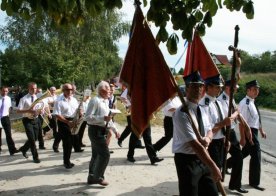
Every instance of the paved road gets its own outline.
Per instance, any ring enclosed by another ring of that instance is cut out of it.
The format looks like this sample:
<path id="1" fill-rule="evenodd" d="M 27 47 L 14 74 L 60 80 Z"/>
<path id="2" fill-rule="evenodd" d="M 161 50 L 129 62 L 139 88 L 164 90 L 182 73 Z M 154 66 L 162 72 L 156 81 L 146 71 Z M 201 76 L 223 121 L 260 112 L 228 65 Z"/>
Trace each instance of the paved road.
<path id="1" fill-rule="evenodd" d="M 263 110 L 261 110 L 262 121 L 263 127 L 267 134 L 267 139 L 260 139 L 261 147 L 263 151 L 268 153 L 276 158 L 276 119 L 276 112 L 272 112 Z"/>

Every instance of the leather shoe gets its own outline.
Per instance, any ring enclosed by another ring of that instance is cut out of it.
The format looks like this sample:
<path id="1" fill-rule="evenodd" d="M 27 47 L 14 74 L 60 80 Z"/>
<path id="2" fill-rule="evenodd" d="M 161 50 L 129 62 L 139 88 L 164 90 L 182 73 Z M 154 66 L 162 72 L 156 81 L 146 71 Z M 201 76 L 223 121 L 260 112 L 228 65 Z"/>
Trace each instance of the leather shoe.
<path id="1" fill-rule="evenodd" d="M 258 190 L 263 191 L 266 189 L 262 187 L 261 187 L 258 185 L 249 185 L 252 187 Z"/>
<path id="2" fill-rule="evenodd" d="M 229 188 L 230 190 L 234 190 L 239 192 L 240 193 L 248 193 L 249 191 L 242 188 L 235 188 L 233 189 Z"/>
<path id="3" fill-rule="evenodd" d="M 32 161 L 35 163 L 40 163 L 41 162 L 40 159 L 37 158 Z"/>
<path id="4" fill-rule="evenodd" d="M 40 146 L 39 149 L 43 150 L 47 149 L 43 146 Z"/>
<path id="5" fill-rule="evenodd" d="M 136 160 L 132 157 L 128 157 L 127 159 L 129 162 L 133 162 L 133 164 Z"/>
<path id="6" fill-rule="evenodd" d="M 154 165 L 155 163 L 163 161 L 165 159 L 156 157 L 152 159 L 151 160 L 151 165 Z"/>
<path id="7" fill-rule="evenodd" d="M 110 149 L 109 153 L 112 154 L 115 152 L 111 150 Z"/>
<path id="8" fill-rule="evenodd" d="M 109 183 L 107 181 L 103 180 L 102 179 L 99 183 L 100 185 L 105 186 L 109 185 Z"/>
<path id="9" fill-rule="evenodd" d="M 59 149 L 53 148 L 53 151 L 57 153 L 61 152 L 58 150 Z"/>
<path id="10" fill-rule="evenodd" d="M 19 151 L 21 151 L 23 156 L 27 159 L 28 157 L 27 152 L 22 150 L 20 147 Z"/>
<path id="11" fill-rule="evenodd" d="M 64 164 L 64 166 L 66 169 L 70 169 L 75 166 L 74 165 L 73 163 L 67 163 L 69 164 Z"/>
<path id="12" fill-rule="evenodd" d="M 122 149 L 122 142 L 118 140 L 118 142 L 117 142 L 120 148 L 121 147 Z"/>
<path id="13" fill-rule="evenodd" d="M 17 149 L 13 150 L 10 154 L 11 156 L 15 154 L 16 153 L 21 152 Z"/>
<path id="14" fill-rule="evenodd" d="M 79 145 L 82 147 L 86 147 L 86 145 L 84 144 Z"/>

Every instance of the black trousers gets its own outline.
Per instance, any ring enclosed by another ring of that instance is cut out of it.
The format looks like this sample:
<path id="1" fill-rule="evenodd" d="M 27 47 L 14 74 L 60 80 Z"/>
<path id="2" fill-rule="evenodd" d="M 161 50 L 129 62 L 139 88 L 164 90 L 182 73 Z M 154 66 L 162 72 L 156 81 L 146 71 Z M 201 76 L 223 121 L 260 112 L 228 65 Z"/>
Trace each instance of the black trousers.
<path id="1" fill-rule="evenodd" d="M 242 174 L 243 164 L 243 155 L 241 150 L 240 145 L 235 132 L 232 128 L 230 131 L 230 136 L 229 141 L 230 139 L 231 144 L 229 152 L 231 156 L 227 161 L 227 168 L 232 168 L 229 184 L 229 188 L 232 189 L 237 189 L 241 187 Z"/>
<path id="2" fill-rule="evenodd" d="M 163 121 L 164 125 L 165 136 L 163 137 L 159 140 L 153 145 L 155 150 L 159 151 L 170 141 L 173 136 L 173 122 L 172 117 L 166 116 L 165 117 Z"/>
<path id="3" fill-rule="evenodd" d="M 33 158 L 34 159 L 38 159 L 38 155 L 35 143 L 38 137 L 39 127 L 38 122 L 38 118 L 33 119 L 29 119 L 24 117 L 22 120 L 26 133 L 28 139 L 25 143 L 20 149 L 21 151 L 25 152 L 31 149 L 32 154 Z"/>
<path id="4" fill-rule="evenodd" d="M 260 145 L 258 139 L 258 129 L 252 128 L 251 127 L 252 138 L 254 145 L 251 145 L 247 139 L 246 137 L 246 143 L 244 147 L 242 149 L 243 158 L 245 158 L 249 155 L 251 156 L 249 166 L 249 184 L 255 186 L 260 184 L 261 165 L 261 152 Z"/>
<path id="5" fill-rule="evenodd" d="M 8 148 L 10 154 L 13 154 L 16 150 L 16 148 L 14 142 L 12 138 L 11 131 L 11 124 L 9 116 L 5 116 L 1 118 L 1 123 L 6 135 L 6 140 Z M 0 149 L 2 144 L 2 139 L 1 135 L 2 129 L 0 131 Z"/>
<path id="6" fill-rule="evenodd" d="M 39 129 L 38 133 L 38 137 L 39 147 L 44 147 L 44 142 L 42 130 L 43 120 L 43 118 L 40 114 L 38 117 L 38 129 L 39 127 L 38 131 Z"/>
<path id="7" fill-rule="evenodd" d="M 52 115 L 52 118 L 49 118 L 48 116 L 49 126 L 45 126 L 43 129 L 44 134 L 45 133 L 49 131 L 51 127 L 52 131 L 53 129 L 53 134 L 54 138 L 56 138 L 57 132 L 57 127 L 56 116 L 54 115 Z"/>
<path id="8" fill-rule="evenodd" d="M 82 145 L 83 144 L 82 139 L 83 141 L 83 137 L 85 130 L 85 129 L 87 125 L 87 121 L 83 121 L 79 129 L 79 134 L 78 132 L 79 138 L 79 144 Z"/>
<path id="9" fill-rule="evenodd" d="M 204 195 L 213 196 L 217 196 L 218 192 L 217 187 L 212 178 L 209 170 L 206 165 L 205 165 L 200 161 L 196 155 L 192 155 L 179 153 L 176 153 L 174 157 L 175 164 L 177 172 L 178 179 L 179 193 L 180 196 L 206 196 Z"/>
<path id="10" fill-rule="evenodd" d="M 145 129 L 142 136 L 144 141 L 147 153 L 150 160 L 154 160 L 152 159 L 156 158 L 156 154 L 152 144 L 151 134 L 151 130 L 150 125 L 149 127 Z M 137 144 L 138 139 L 139 140 L 137 136 L 132 132 L 130 137 L 129 144 L 129 148 L 128 152 L 127 157 L 133 157 L 134 155 L 135 148 Z"/>
<path id="11" fill-rule="evenodd" d="M 120 139 L 119 137 L 118 142 L 123 142 L 130 134 L 131 132 L 132 134 L 131 121 L 131 117 L 129 114 L 127 117 L 127 125 L 124 130 L 120 136 Z M 141 140 L 138 139 L 136 142 L 137 142 L 136 145 L 138 146 L 142 146 Z"/>
<path id="12" fill-rule="evenodd" d="M 208 153 L 209 151 L 210 156 L 212 159 L 216 164 L 219 169 L 222 169 L 223 163 L 223 152 L 224 142 L 224 138 L 220 139 L 213 139 L 208 148 Z"/>
<path id="13" fill-rule="evenodd" d="M 57 122 L 58 126 L 59 133 L 60 133 L 63 145 L 63 160 L 64 164 L 70 164 L 70 160 L 72 148 L 72 137 L 71 133 L 70 128 L 67 124 L 63 122 L 58 120 Z"/>

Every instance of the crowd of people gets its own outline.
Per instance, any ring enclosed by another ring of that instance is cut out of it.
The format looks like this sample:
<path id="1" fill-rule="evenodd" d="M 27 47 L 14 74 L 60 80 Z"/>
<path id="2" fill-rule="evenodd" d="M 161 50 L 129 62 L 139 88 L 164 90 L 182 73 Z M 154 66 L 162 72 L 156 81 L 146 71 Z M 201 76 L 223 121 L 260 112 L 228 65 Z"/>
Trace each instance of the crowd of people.
<path id="1" fill-rule="evenodd" d="M 0 137 L 3 129 L 6 135 L 7 144 L 10 155 L 21 152 L 24 157 L 28 158 L 28 150 L 30 149 L 34 163 L 41 163 L 36 143 L 38 139 L 38 149 L 45 150 L 43 136 L 52 129 L 54 138 L 52 148 L 54 153 L 59 153 L 59 145 L 62 140 L 63 156 L 63 164 L 66 169 L 74 168 L 74 164 L 70 159 L 72 150 L 78 153 L 83 152 L 85 145 L 82 140 L 87 126 L 89 138 L 91 142 L 91 157 L 88 174 L 87 183 L 105 186 L 109 184 L 104 175 L 110 159 L 109 143 L 113 133 L 118 140 L 117 143 L 121 148 L 125 139 L 130 135 L 127 160 L 134 163 L 136 161 L 134 157 L 135 148 L 145 148 L 151 164 L 153 165 L 164 160 L 156 155 L 172 138 L 172 151 L 175 155 L 174 159 L 178 178 L 179 190 L 180 195 L 218 195 L 218 183 L 222 178 L 222 173 L 224 169 L 231 175 L 228 189 L 242 193 L 248 192 L 241 184 L 243 164 L 243 159 L 250 155 L 249 185 L 261 191 L 266 190 L 260 186 L 261 168 L 261 152 L 258 137 L 259 130 L 262 137 L 266 139 L 266 134 L 262 127 L 260 113 L 254 101 L 258 97 L 260 85 L 256 80 L 246 83 L 246 97 L 237 105 L 233 100 L 233 113 L 228 117 L 231 80 L 227 80 L 223 83 L 220 75 L 203 80 L 197 71 L 184 78 L 186 89 L 185 103 L 181 102 L 178 96 L 167 101 L 162 110 L 164 115 L 164 136 L 153 145 L 151 135 L 151 125 L 147 127 L 142 135 L 145 146 L 143 146 L 141 141 L 133 132 L 131 126 L 131 99 L 126 86 L 122 85 L 120 96 L 116 97 L 114 93 L 116 85 L 110 82 L 102 81 L 98 84 L 95 97 L 91 98 L 91 93 L 83 94 L 80 101 L 75 97 L 76 86 L 69 83 L 63 84 L 59 93 L 55 86 L 49 88 L 48 92 L 42 94 L 42 89 L 38 88 L 36 83 L 32 82 L 28 83 L 28 93 L 20 98 L 16 111 L 22 115 L 22 122 L 25 128 L 26 138 L 24 145 L 17 149 L 12 138 L 9 114 L 12 106 L 10 97 L 8 96 L 9 88 L 5 86 L 1 87 L 0 106 L 0 114 L 1 122 Z M 115 125 L 114 118 L 112 111 L 116 108 L 116 100 L 120 100 L 126 108 L 127 125 L 121 135 Z M 226 127 L 230 127 L 229 148 L 225 150 Z M 234 128 L 239 123 L 240 141 L 239 141 Z M 224 157 L 229 152 L 231 156 L 225 162 Z M 234 83 L 234 91 L 238 90 L 238 85 Z M 0 154 L 2 149 L 0 144 Z"/>

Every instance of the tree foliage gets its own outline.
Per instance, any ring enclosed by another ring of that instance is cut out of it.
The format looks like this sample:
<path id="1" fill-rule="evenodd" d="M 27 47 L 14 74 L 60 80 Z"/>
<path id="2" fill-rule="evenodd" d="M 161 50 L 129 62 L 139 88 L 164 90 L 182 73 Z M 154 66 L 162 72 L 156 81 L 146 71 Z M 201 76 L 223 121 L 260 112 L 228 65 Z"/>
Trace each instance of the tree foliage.
<path id="1" fill-rule="evenodd" d="M 175 54 L 177 50 L 178 37 L 173 30 L 169 35 L 167 26 L 168 22 L 171 22 L 175 31 L 180 30 L 183 38 L 191 41 L 194 28 L 196 28 L 202 37 L 205 33 L 205 27 L 212 27 L 212 19 L 216 14 L 218 9 L 224 6 L 231 11 L 242 11 L 248 19 L 252 19 L 254 16 L 254 11 L 253 0 L 142 0 L 145 7 L 149 1 L 150 6 L 147 15 L 147 19 L 154 22 L 159 29 L 157 36 L 157 41 L 167 42 L 167 47 L 170 54 Z M 19 14 L 22 18 L 27 20 L 34 19 L 38 22 L 42 21 L 44 12 L 58 25 L 65 26 L 69 24 L 82 25 L 86 19 L 86 14 L 95 17 L 100 15 L 107 10 L 110 10 L 116 8 L 121 8 L 123 4 L 123 0 L 54 0 L 2 0 L 1 9 L 6 12 L 8 16 Z M 133 0 L 136 4 L 140 4 L 139 0 Z"/>
<path id="2" fill-rule="evenodd" d="M 27 84 L 30 81 L 34 81 L 44 88 L 54 85 L 59 85 L 66 82 L 72 82 L 82 87 L 95 83 L 103 79 L 108 79 L 118 74 L 122 61 L 118 55 L 118 48 L 116 44 L 120 37 L 128 32 L 129 28 L 129 24 L 125 23 L 120 23 L 120 15 L 113 11 L 108 11 L 92 19 L 89 15 L 82 26 L 78 27 L 70 25 L 64 28 L 54 25 L 48 16 L 44 14 L 43 22 L 37 24 L 34 18 L 27 21 L 17 16 L 10 17 L 6 26 L 0 29 L 0 36 L 4 43 L 8 46 L 4 54 L 1 55 L 3 75 L 7 76 L 3 79 L 6 84 L 17 85 Z"/>

